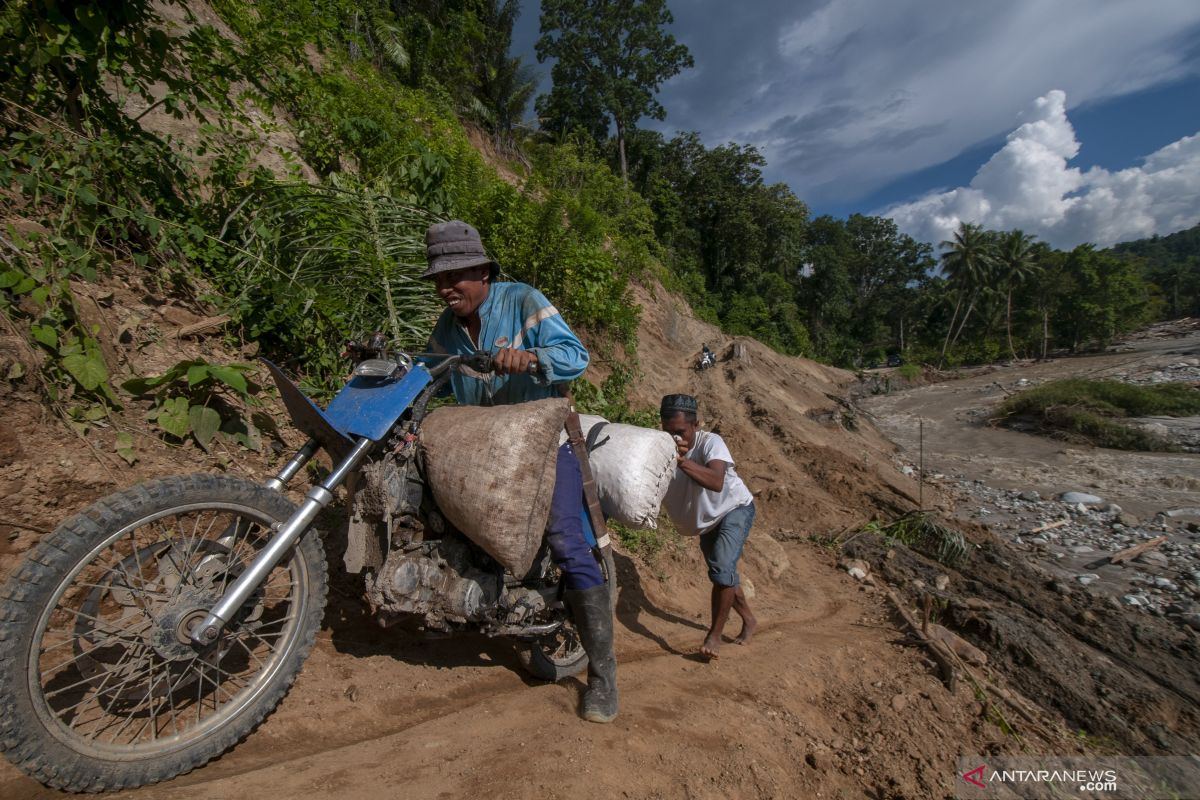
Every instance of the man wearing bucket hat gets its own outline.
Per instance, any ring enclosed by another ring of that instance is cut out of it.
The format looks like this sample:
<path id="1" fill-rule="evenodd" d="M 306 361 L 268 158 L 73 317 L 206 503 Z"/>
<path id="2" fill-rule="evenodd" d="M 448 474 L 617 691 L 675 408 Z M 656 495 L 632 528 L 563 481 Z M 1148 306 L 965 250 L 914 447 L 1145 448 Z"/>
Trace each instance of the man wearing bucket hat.
<path id="1" fill-rule="evenodd" d="M 466 405 L 505 405 L 560 396 L 559 387 L 582 375 L 588 364 L 588 352 L 544 294 L 527 284 L 497 281 L 499 265 L 487 255 L 476 229 L 463 221 L 454 220 L 429 226 L 426 236 L 428 269 L 420 276 L 433 282 L 446 307 L 434 327 L 428 349 L 433 353 L 453 355 L 485 350 L 493 353 L 494 372 L 485 374 L 464 368 L 453 374 L 449 384 L 458 403 Z M 593 722 L 611 722 L 617 713 L 616 661 L 613 649 L 613 621 L 609 591 L 584 530 L 582 478 L 578 459 L 569 442 L 559 447 L 556 481 L 546 536 L 554 561 L 564 576 L 564 597 L 573 612 L 582 643 L 589 657 L 588 686 L 583 698 L 582 717 Z"/>
<path id="2" fill-rule="evenodd" d="M 672 394 L 662 398 L 660 409 L 661 428 L 675 438 L 677 446 L 677 468 L 663 501 L 663 506 L 681 534 L 698 536 L 712 585 L 711 600 L 712 623 L 700 650 L 702 655 L 716 659 L 721 643 L 722 633 L 732 607 L 739 615 L 744 625 L 735 642 L 748 645 L 758 623 L 741 588 L 737 565 L 755 516 L 753 496 L 734 469 L 734 461 L 723 439 L 717 434 L 699 429 L 697 398 L 684 394 Z"/>

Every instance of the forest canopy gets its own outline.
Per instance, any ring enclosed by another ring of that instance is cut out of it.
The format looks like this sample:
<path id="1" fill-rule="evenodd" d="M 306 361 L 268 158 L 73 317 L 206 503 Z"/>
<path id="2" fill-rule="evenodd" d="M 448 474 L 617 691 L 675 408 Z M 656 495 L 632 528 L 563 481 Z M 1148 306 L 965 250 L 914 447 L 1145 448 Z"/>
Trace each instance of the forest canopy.
<path id="1" fill-rule="evenodd" d="M 378 328 L 406 347 L 419 347 L 439 306 L 421 282 L 422 232 L 431 220 L 461 217 L 476 224 L 508 277 L 535 283 L 584 331 L 608 368 L 603 386 L 579 385 L 584 402 L 616 417 L 627 412 L 626 389 L 637 372 L 637 306 L 630 301 L 630 281 L 655 279 L 684 294 L 698 314 L 732 335 L 750 335 L 781 351 L 852 368 L 894 357 L 943 365 L 1037 356 L 1103 344 L 1145 321 L 1200 312 L 1200 232 L 1196 229 L 1103 250 L 1087 245 L 1059 251 L 1021 231 L 988 231 L 966 222 L 945 242 L 916 242 L 884 217 L 813 218 L 806 203 L 786 185 L 765 181 L 766 159 L 752 143 L 705 144 L 697 132 L 659 133 L 642 125 L 671 115 L 656 97 L 662 82 L 695 66 L 693 56 L 666 31 L 671 16 L 665 0 L 544 0 L 538 58 L 556 58 L 548 91 L 538 98 L 533 67 L 511 51 L 519 0 L 309 0 L 95 3 L 27 0 L 6 4 L 0 15 L 0 160 L 5 224 L 0 245 L 0 310 L 43 357 L 44 386 L 75 417 L 124 403 L 113 365 L 81 313 L 74 284 L 125 268 L 144 269 L 159 285 L 194 295 L 232 320 L 230 330 L 302 375 L 314 392 L 328 391 L 343 369 L 337 355 L 344 340 Z"/>

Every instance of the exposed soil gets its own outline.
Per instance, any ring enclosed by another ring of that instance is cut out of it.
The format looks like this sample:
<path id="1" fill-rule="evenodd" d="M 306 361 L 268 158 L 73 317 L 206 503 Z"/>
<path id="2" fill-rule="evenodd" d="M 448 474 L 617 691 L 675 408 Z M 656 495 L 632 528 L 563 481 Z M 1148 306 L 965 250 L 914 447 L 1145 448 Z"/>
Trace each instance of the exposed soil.
<path id="1" fill-rule="evenodd" d="M 914 598 L 917 578 L 932 587 L 939 572 L 951 575 L 941 620 L 988 652 L 990 664 L 978 677 L 1045 705 L 1028 719 L 1004 712 L 1017 736 L 1002 732 L 995 713 L 964 679 L 951 695 L 922 651 L 912 646 L 882 592 L 838 570 L 839 551 L 809 540 L 844 540 L 871 518 L 888 518 L 917 507 L 918 483 L 902 470 L 895 448 L 847 398 L 852 374 L 774 353 L 750 340 L 727 340 L 663 291 L 644 289 L 638 403 L 651 407 L 667 392 L 692 391 L 700 397 L 703 423 L 725 436 L 761 510 L 742 565 L 762 627 L 749 647 L 726 643 L 718 660 L 707 662 L 695 655 L 707 621 L 708 585 L 693 541 L 674 540 L 650 561 L 619 553 L 618 649 L 622 713 L 608 727 L 581 722 L 575 714 L 581 683 L 539 684 L 524 678 L 512 643 L 475 636 L 434 639 L 400 628 L 382 631 L 369 622 L 347 584 L 338 582 L 316 647 L 291 693 L 261 728 L 224 757 L 184 777 L 125 794 L 139 798 L 286 796 L 524 797 L 951 797 L 957 756 L 1020 750 L 1064 754 L 1108 746 L 1125 752 L 1192 753 L 1198 740 L 1195 636 L 1183 628 L 1051 589 L 1021 553 L 979 528 L 968 533 L 981 546 L 958 573 L 870 535 L 855 536 L 847 548 Z M 112 430 L 94 429 L 81 441 L 42 405 L 33 383 L 4 387 L 5 425 L 0 436 L 0 575 L 6 574 L 40 534 L 97 497 L 146 477 L 213 467 L 218 459 L 189 446 L 167 449 L 146 432 L 139 440 L 141 460 L 131 469 L 112 456 Z M 114 339 L 118 362 L 137 372 L 154 371 L 192 353 L 236 361 L 209 340 L 180 341 L 143 287 L 116 286 L 104 314 L 118 323 L 131 313 L 155 323 Z M 267 449 L 262 456 L 232 449 L 218 453 L 230 471 L 262 479 L 279 457 Z M 0 762 L 0 796 L 14 799 L 56 795 Z M 702 341 L 719 352 L 718 367 L 698 373 L 691 366 Z M 926 486 L 925 505 L 953 506 L 953 495 Z M 142 409 L 130 407 L 122 424 L 137 428 Z M 966 609 L 967 597 L 985 600 L 990 609 Z M 284 428 L 283 438 L 295 447 L 301 438 Z"/>

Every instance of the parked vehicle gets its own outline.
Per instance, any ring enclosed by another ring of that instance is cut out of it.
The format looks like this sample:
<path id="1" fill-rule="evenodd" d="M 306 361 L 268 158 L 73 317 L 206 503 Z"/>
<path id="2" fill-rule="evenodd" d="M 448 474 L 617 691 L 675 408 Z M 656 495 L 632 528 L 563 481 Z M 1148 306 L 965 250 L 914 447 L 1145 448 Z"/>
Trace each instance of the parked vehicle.
<path id="1" fill-rule="evenodd" d="M 354 349 L 359 358 L 350 381 L 323 411 L 274 365 L 266 362 L 296 427 L 312 437 L 265 486 L 229 475 L 191 474 L 149 481 L 104 498 L 62 524 L 34 548 L 0 592 L 0 749 L 18 767 L 49 786 L 78 792 L 128 788 L 167 779 L 203 765 L 244 738 L 281 702 L 313 646 L 325 604 L 328 581 L 326 555 L 311 523 L 350 476 L 356 476 L 344 568 L 364 575 L 365 601 L 384 626 L 407 617 L 437 631 L 479 630 L 490 636 L 511 636 L 528 642 L 521 662 L 538 678 L 554 681 L 585 670 L 588 660 L 561 599 L 558 574 L 544 541 L 529 573 L 512 575 L 443 518 L 425 485 L 418 459 L 418 435 L 429 401 L 455 368 L 491 369 L 490 353 L 448 358 L 429 368 L 374 342 Z M 281 491 L 321 448 L 329 453 L 335 466 L 297 508 Z M 611 554 L 604 548 L 603 565 L 614 587 Z"/>

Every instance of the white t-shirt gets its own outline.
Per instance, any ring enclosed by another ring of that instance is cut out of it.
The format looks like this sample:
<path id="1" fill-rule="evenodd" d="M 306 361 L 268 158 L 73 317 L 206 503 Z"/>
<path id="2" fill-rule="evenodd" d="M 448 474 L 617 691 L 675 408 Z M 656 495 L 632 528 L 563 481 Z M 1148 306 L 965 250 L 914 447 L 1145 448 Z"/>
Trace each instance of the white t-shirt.
<path id="1" fill-rule="evenodd" d="M 698 535 L 713 527 L 729 512 L 753 501 L 753 496 L 734 469 L 732 456 L 720 435 L 705 431 L 697 431 L 693 446 L 685 457 L 704 466 L 716 459 L 727 463 L 722 491 L 707 490 L 677 466 L 663 501 L 663 505 L 679 532 L 685 535 Z"/>

